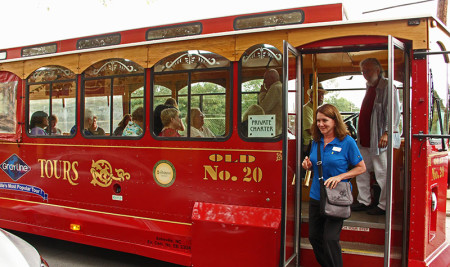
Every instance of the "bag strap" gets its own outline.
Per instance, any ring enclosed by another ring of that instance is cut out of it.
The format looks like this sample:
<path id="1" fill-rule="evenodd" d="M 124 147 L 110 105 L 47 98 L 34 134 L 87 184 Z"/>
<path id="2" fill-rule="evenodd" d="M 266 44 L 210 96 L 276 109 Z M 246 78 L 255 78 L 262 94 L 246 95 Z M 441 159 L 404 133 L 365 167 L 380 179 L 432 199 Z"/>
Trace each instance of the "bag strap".
<path id="1" fill-rule="evenodd" d="M 319 178 L 319 181 L 323 181 L 323 173 L 322 166 L 321 155 L 321 151 L 320 151 L 321 149 L 320 140 L 319 140 L 317 148 L 317 162 Z"/>

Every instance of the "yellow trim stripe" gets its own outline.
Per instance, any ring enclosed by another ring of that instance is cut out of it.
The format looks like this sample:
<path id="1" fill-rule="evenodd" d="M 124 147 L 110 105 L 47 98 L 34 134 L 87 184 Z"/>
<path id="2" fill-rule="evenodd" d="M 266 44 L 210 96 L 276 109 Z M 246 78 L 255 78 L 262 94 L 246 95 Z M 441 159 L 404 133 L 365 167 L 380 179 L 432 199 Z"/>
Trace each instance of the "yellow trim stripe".
<path id="1" fill-rule="evenodd" d="M 44 143 L 46 144 L 38 143 L 18 143 L 0 142 L 0 144 L 22 145 L 35 146 L 49 146 L 53 147 L 57 146 L 62 147 L 83 147 L 106 148 L 120 148 L 143 149 L 151 149 L 174 150 L 178 150 L 201 151 L 225 151 L 248 152 L 258 152 L 277 153 L 281 153 L 283 150 L 259 150 L 237 149 L 215 148 L 196 148 L 174 147 L 153 147 L 131 146 L 114 146 L 92 145 L 88 145 L 66 144 L 56 144 Z"/>
<path id="2" fill-rule="evenodd" d="M 349 249 L 342 248 L 342 251 L 345 252 L 351 253 L 366 254 L 377 256 L 379 256 L 383 257 L 384 255 L 384 253 L 377 252 L 366 250 Z"/>
<path id="3" fill-rule="evenodd" d="M 121 214 L 112 213 L 85 209 L 66 206 L 52 204 L 36 202 L 34 201 L 22 200 L 14 199 L 10 198 L 0 197 L 0 199 L 8 200 L 12 201 L 21 202 L 32 204 L 36 204 L 54 207 L 63 208 L 80 211 L 87 212 L 96 213 L 106 215 L 110 215 L 124 217 L 138 219 L 147 220 L 166 223 L 176 224 L 181 225 L 192 226 L 192 223 L 188 223 L 171 221 L 152 218 L 149 218 L 136 216 Z"/>

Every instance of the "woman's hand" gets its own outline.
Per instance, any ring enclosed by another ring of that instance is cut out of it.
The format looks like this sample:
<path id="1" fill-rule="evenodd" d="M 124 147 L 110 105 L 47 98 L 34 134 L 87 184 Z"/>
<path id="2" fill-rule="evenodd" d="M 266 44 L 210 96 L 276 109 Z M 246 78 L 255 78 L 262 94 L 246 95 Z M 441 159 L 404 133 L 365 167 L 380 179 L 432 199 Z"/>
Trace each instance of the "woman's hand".
<path id="1" fill-rule="evenodd" d="M 310 169 L 312 167 L 312 163 L 309 158 L 310 157 L 306 156 L 302 163 L 302 167 L 306 170 Z"/>
<path id="2" fill-rule="evenodd" d="M 334 189 L 337 185 L 342 179 L 341 180 L 340 175 L 336 176 L 334 176 L 327 179 L 324 183 L 325 186 L 331 189 Z"/>

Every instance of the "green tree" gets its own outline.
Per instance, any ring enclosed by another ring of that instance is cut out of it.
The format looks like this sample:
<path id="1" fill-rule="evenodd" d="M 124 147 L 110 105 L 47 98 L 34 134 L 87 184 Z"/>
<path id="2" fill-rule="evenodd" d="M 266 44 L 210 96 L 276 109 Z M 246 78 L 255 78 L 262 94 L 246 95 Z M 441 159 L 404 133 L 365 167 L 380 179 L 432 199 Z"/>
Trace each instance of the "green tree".
<path id="1" fill-rule="evenodd" d="M 243 115 L 248 108 L 250 106 L 254 104 L 258 104 L 258 94 L 260 90 L 261 86 L 263 82 L 263 79 L 254 79 L 256 80 L 252 80 L 242 83 L 241 107 L 241 114 Z"/>
<path id="2" fill-rule="evenodd" d="M 345 98 L 337 96 L 337 93 L 329 93 L 327 96 L 326 103 L 331 104 L 337 107 L 337 109 L 341 112 L 359 112 L 360 108 L 358 107 L 350 101 Z"/>

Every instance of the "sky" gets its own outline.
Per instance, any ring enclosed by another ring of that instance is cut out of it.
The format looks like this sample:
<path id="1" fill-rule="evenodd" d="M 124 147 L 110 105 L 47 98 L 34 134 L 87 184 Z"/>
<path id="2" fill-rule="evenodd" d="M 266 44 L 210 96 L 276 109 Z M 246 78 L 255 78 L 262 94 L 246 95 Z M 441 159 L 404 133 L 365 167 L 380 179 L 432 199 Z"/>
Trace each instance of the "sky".
<path id="1" fill-rule="evenodd" d="M 2 8 L 0 35 L 0 49 L 37 44 L 72 38 L 101 34 L 129 29 L 147 27 L 208 18 L 274 10 L 331 3 L 342 2 L 350 20 L 357 20 L 372 17 L 380 18 L 412 13 L 423 14 L 424 9 L 436 13 L 436 2 L 428 0 L 379 0 L 375 1 L 355 0 L 280 0 L 273 1 L 261 0 L 156 0 L 0 0 Z M 400 7 L 377 12 L 363 13 L 365 12 L 393 6 L 405 4 L 406 3 L 419 3 L 405 7 Z"/>

